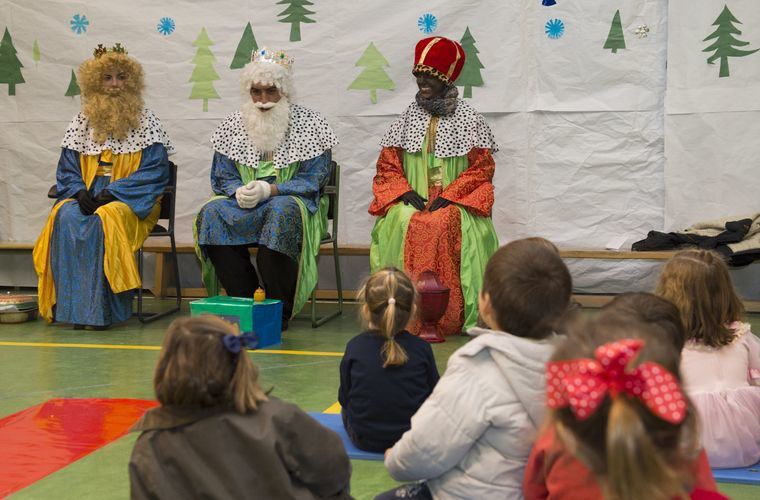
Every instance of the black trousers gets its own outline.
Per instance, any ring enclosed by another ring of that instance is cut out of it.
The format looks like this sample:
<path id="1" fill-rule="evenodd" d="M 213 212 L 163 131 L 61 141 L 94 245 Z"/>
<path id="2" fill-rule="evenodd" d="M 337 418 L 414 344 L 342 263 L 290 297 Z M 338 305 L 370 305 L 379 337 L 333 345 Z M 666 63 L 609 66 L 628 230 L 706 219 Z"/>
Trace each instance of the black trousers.
<path id="1" fill-rule="evenodd" d="M 262 246 L 258 247 L 256 264 L 264 284 L 260 283 L 249 254 L 248 245 L 207 245 L 205 249 L 215 268 L 217 276 L 229 296 L 252 298 L 256 288 L 261 286 L 266 292 L 267 298 L 282 300 L 283 306 L 283 319 L 285 324 L 292 314 L 293 304 L 298 274 L 298 262 L 283 254 Z"/>

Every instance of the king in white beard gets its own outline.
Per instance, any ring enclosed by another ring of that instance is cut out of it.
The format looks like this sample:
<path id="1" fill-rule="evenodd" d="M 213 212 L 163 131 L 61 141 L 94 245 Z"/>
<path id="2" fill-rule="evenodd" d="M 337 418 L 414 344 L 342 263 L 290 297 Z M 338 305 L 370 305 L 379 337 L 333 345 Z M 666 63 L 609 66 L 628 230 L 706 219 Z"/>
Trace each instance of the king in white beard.
<path id="1" fill-rule="evenodd" d="M 251 297 L 258 287 L 264 288 L 267 298 L 282 300 L 283 329 L 291 317 L 299 311 L 315 287 L 317 279 L 316 256 L 321 236 L 318 227 L 326 227 L 326 205 L 320 202 L 320 190 L 329 176 L 331 165 L 331 148 L 338 143 L 333 131 L 319 113 L 293 103 L 292 61 L 284 52 L 261 49 L 254 53 L 253 61 L 244 68 L 241 77 L 241 90 L 245 98 L 240 110 L 228 115 L 211 137 L 215 152 L 210 181 L 216 197 L 205 204 L 196 218 L 196 249 L 202 264 L 204 283 L 210 295 L 218 295 L 220 283 L 229 296 Z M 258 247 L 256 259 L 259 274 L 251 263 L 248 247 Z M 315 224 L 314 217 L 324 222 Z"/>

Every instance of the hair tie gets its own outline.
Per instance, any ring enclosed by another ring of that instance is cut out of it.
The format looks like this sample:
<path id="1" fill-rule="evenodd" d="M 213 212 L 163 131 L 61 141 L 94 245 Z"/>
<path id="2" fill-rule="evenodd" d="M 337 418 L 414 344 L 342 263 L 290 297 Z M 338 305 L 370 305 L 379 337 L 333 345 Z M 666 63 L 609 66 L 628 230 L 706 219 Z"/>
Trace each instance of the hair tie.
<path id="1" fill-rule="evenodd" d="M 222 342 L 226 350 L 233 354 L 238 354 L 243 348 L 250 349 L 256 349 L 258 345 L 258 338 L 254 331 L 240 335 L 227 334 L 222 337 Z"/>
<path id="2" fill-rule="evenodd" d="M 601 345 L 595 350 L 594 359 L 579 359 L 547 363 L 546 376 L 547 407 L 554 409 L 569 407 L 578 420 L 585 420 L 595 413 L 607 395 L 613 398 L 622 393 L 642 401 L 652 414 L 663 420 L 675 424 L 682 422 L 686 416 L 687 408 L 686 400 L 675 376 L 658 363 L 646 362 L 631 370 L 627 369 L 629 362 L 634 359 L 644 345 L 641 339 L 628 339 Z"/>
<path id="3" fill-rule="evenodd" d="M 392 297 L 387 300 L 388 305 L 394 305 L 396 302 L 395 298 L 393 297 Z"/>

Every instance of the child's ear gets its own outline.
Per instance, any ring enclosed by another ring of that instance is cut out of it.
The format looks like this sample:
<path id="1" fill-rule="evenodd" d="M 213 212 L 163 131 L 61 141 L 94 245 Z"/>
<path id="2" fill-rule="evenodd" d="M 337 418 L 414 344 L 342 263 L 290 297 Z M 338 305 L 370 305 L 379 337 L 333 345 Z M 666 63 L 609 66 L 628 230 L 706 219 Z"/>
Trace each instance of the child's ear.
<path id="1" fill-rule="evenodd" d="M 490 294 L 481 290 L 479 295 L 478 306 L 479 313 L 481 318 L 486 324 L 490 329 L 498 329 L 493 317 L 493 309 Z"/>

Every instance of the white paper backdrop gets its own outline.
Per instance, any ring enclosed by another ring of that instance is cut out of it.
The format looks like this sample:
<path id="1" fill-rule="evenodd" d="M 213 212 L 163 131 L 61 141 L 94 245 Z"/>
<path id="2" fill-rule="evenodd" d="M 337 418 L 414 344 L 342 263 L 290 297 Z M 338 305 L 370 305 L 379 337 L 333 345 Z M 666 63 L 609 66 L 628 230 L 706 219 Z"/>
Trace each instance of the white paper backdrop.
<path id="1" fill-rule="evenodd" d="M 416 90 L 410 73 L 414 43 L 423 36 L 416 22 L 426 12 L 437 17 L 435 34 L 460 39 L 467 27 L 475 39 L 485 84 L 472 90 L 472 104 L 485 114 L 502 149 L 497 155 L 495 226 L 502 242 L 528 235 L 543 235 L 565 246 L 601 247 L 617 235 L 627 235 L 630 244 L 651 229 L 677 229 L 703 218 L 757 210 L 758 119 L 760 54 L 731 59 L 731 78 L 717 78 L 717 65 L 706 65 L 703 40 L 724 3 L 665 0 L 558 0 L 555 6 L 543 7 L 541 0 L 447 0 L 425 1 L 313 0 L 313 24 L 301 24 L 302 41 L 289 42 L 290 24 L 276 22 L 284 6 L 270 0 L 145 1 L 0 1 L 0 28 L 9 28 L 26 83 L 16 85 L 16 96 L 9 96 L 6 85 L 0 82 L 0 241 L 34 241 L 51 205 L 43 195 L 53 182 L 62 131 L 79 108 L 79 97 L 64 97 L 71 71 L 100 43 L 122 42 L 145 67 L 147 82 L 146 102 L 164 122 L 178 151 L 173 159 L 180 167 L 177 221 L 180 242 L 191 242 L 190 221 L 209 194 L 210 134 L 222 118 L 239 106 L 238 74 L 228 68 L 248 21 L 259 45 L 287 49 L 295 58 L 297 101 L 325 113 L 341 141 L 333 155 L 342 166 L 340 243 L 367 245 L 373 220 L 366 212 L 380 137 L 396 115 L 410 103 Z M 194 40 L 205 26 L 220 79 L 212 83 L 221 98 L 209 100 L 207 113 L 199 100 L 189 100 Z M 377 90 L 377 104 L 370 102 L 369 91 L 347 90 L 362 69 L 354 65 L 371 41 L 390 65 L 384 69 L 395 84 L 394 90 Z M 741 38 L 760 48 L 760 4 L 754 0 L 731 0 L 731 8 L 744 24 Z M 619 9 L 626 46 L 615 53 L 603 48 L 613 17 Z M 553 40 L 544 33 L 547 21 L 560 19 L 565 27 L 562 36 Z M 74 14 L 86 15 L 90 23 L 85 33 L 76 35 L 69 25 Z M 172 17 L 177 27 L 166 37 L 155 29 L 161 17 Z M 36 64 L 31 55 L 35 39 L 42 55 Z M 648 27 L 648 37 L 636 36 L 638 26 Z M 613 271 L 602 269 L 599 275 L 617 279 Z M 707 99 L 718 91 L 723 100 Z M 693 105 L 710 101 L 710 108 Z"/>

